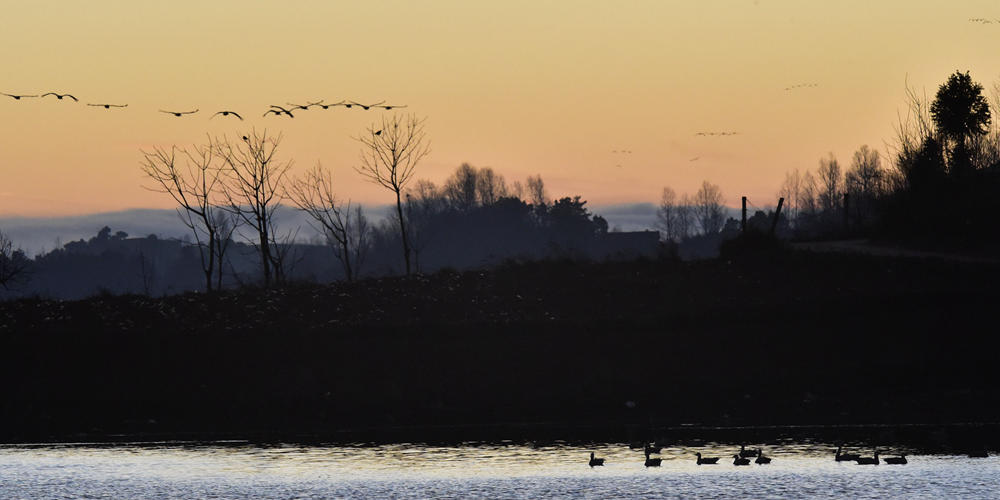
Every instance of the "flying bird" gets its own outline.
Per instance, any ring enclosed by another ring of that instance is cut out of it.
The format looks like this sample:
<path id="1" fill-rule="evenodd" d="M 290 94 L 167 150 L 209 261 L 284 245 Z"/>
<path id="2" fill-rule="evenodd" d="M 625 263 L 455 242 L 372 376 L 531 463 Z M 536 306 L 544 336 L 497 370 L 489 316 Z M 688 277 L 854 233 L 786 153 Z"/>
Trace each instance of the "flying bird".
<path id="1" fill-rule="evenodd" d="M 689 159 L 689 162 L 693 162 L 699 160 L 700 158 L 700 156 L 699 156 Z"/>
<path id="2" fill-rule="evenodd" d="M 263 116 L 267 116 L 268 114 L 272 113 L 278 116 L 283 114 L 287 115 L 292 118 L 295 116 L 288 110 L 282 107 L 274 105 L 271 105 L 271 109 L 265 112 Z"/>
<path id="3" fill-rule="evenodd" d="M 367 105 L 351 101 L 350 100 L 350 104 L 345 104 L 346 108 L 351 108 L 352 105 L 358 106 L 364 109 L 365 110 L 369 110 L 371 107 L 380 105 L 384 103 L 384 100 L 379 102 Z"/>
<path id="4" fill-rule="evenodd" d="M 314 103 L 310 103 L 309 105 L 315 105 L 320 107 L 325 110 L 326 109 L 340 105 L 345 105 L 349 107 L 351 105 L 346 105 L 344 100 L 336 103 L 324 103 L 323 101 L 319 101 Z"/>
<path id="5" fill-rule="evenodd" d="M 197 110 L 189 111 L 184 111 L 180 112 L 163 110 L 158 110 L 163 113 L 171 114 L 177 117 L 181 117 L 182 115 L 198 113 L 199 109 L 195 109 Z"/>
<path id="6" fill-rule="evenodd" d="M 38 95 L 17 95 L 4 93 L 0 92 L 0 94 L 11 97 L 16 100 L 20 100 L 22 98 L 27 98 L 38 97 Z"/>
<path id="7" fill-rule="evenodd" d="M 304 110 L 308 110 L 310 106 L 316 105 L 318 103 L 307 103 L 306 105 L 302 105 L 291 103 L 287 103 L 287 105 L 291 106 L 291 110 L 301 109 Z"/>
<path id="8" fill-rule="evenodd" d="M 379 136 L 381 135 L 382 131 L 383 130 L 379 130 L 375 132 L 374 135 Z"/>
<path id="9" fill-rule="evenodd" d="M 95 103 L 97 104 L 91 103 L 87 103 L 88 106 L 101 107 L 105 109 L 109 109 L 113 107 L 116 108 L 124 108 L 128 106 L 128 104 L 113 104 Z"/>
<path id="10" fill-rule="evenodd" d="M 235 112 L 226 110 L 227 111 L 220 111 L 212 115 L 211 119 L 215 117 L 217 115 L 227 116 L 232 115 L 236 117 L 242 121 L 243 120 L 242 116 Z"/>
<path id="11" fill-rule="evenodd" d="M 61 100 L 65 97 L 67 97 L 73 100 L 73 101 L 78 102 L 78 99 L 74 96 L 70 94 L 60 94 L 53 92 L 47 92 L 49 93 L 42 94 L 41 97 L 44 97 L 50 95 L 54 96 L 58 99 Z"/>
<path id="12" fill-rule="evenodd" d="M 390 110 L 396 108 L 404 108 L 408 106 L 409 105 L 378 105 L 373 107 L 380 107 L 384 109 L 385 110 Z"/>

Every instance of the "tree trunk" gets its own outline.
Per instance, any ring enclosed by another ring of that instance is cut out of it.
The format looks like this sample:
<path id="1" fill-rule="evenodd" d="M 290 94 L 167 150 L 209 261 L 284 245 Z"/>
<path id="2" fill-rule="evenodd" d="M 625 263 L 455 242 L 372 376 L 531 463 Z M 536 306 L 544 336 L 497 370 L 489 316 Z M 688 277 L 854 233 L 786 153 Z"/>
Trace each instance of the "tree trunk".
<path id="1" fill-rule="evenodd" d="M 395 190 L 397 201 L 397 214 L 400 226 L 406 274 L 409 275 L 411 271 L 410 258 L 410 251 L 409 246 L 401 202 L 400 189 Z"/>

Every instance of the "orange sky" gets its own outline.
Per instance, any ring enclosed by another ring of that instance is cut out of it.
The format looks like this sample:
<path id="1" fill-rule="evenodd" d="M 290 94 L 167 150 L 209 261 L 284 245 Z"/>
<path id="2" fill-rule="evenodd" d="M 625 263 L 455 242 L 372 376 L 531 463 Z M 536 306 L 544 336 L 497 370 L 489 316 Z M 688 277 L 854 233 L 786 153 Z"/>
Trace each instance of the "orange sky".
<path id="1" fill-rule="evenodd" d="M 350 138 L 379 116 L 375 111 L 313 109 L 290 119 L 260 116 L 270 104 L 316 100 L 388 101 L 424 117 L 433 149 L 416 174 L 439 183 L 462 162 L 493 167 L 512 181 L 539 172 L 553 195 L 581 195 L 593 204 L 656 201 L 663 186 L 692 193 L 704 179 L 719 184 L 731 206 L 745 193 L 757 207 L 771 204 L 786 170 L 813 167 L 831 150 L 845 165 L 858 145 L 867 144 L 884 151 L 904 102 L 904 80 L 930 94 L 958 68 L 989 88 L 1000 79 L 1000 6 L 997 2 L 865 1 L 513 1 L 493 2 L 443 1 L 327 2 L 196 1 L 128 2 L 21 2 L 4 6 L 0 27 L 0 93 L 71 92 L 82 99 L 78 104 L 48 98 L 17 101 L 0 95 L 0 215 L 78 214 L 127 208 L 172 206 L 168 197 L 141 189 L 140 148 L 201 143 L 207 134 L 238 134 L 252 126 L 284 134 L 283 154 L 303 170 L 319 161 L 334 169 L 341 196 L 368 203 L 387 203 L 391 197 L 353 172 L 360 146 Z M 208 116 L 219 109 L 235 109 L 248 119 L 243 123 Z M 92 109 L 82 102 L 128 102 L 123 110 Z M 157 109 L 196 109 L 201 113 L 177 119 Z M 696 136 L 699 131 L 737 131 L 733 137 Z M 998 19 L 992 24 L 970 23 L 972 17 Z M 783 88 L 800 83 L 819 85 L 787 91 Z"/>

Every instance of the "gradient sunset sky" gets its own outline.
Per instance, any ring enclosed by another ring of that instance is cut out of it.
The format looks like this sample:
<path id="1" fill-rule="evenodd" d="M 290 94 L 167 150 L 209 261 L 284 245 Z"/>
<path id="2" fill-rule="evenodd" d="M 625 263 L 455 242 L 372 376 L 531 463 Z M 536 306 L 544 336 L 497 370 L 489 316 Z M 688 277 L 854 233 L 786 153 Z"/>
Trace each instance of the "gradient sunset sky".
<path id="1" fill-rule="evenodd" d="M 70 215 L 122 209 L 173 207 L 169 197 L 142 189 L 140 148 L 204 143 L 206 135 L 239 135 L 251 127 L 284 134 L 282 157 L 294 160 L 299 172 L 319 162 L 334 169 L 340 196 L 366 203 L 387 203 L 391 196 L 354 173 L 360 146 L 352 138 L 386 111 L 314 108 L 291 119 L 260 115 L 272 104 L 349 100 L 409 105 L 405 110 L 425 118 L 432 151 L 416 174 L 439 184 L 462 162 L 494 168 L 510 181 L 541 173 L 552 196 L 579 195 L 593 204 L 656 202 L 664 185 L 692 193 L 704 179 L 720 185 L 731 207 L 745 194 L 758 206 L 773 204 L 785 171 L 812 168 L 830 151 L 844 164 L 862 143 L 884 152 L 904 103 L 905 84 L 931 95 L 954 70 L 967 71 L 988 89 L 1000 80 L 1000 6 L 999 2 L 735 0 L 729 1 L 433 1 L 331 2 L 188 1 L 128 2 L 7 2 L 0 20 L 0 93 L 72 92 L 81 102 L 0 97 L 0 215 Z M 177 119 L 157 109 L 197 109 L 201 113 Z M 225 108 L 244 114 L 245 122 L 210 115 Z M 85 103 L 128 103 L 118 111 L 89 107 Z M 699 136 L 697 132 L 738 132 L 728 136 Z M 988 18 L 991 24 L 969 22 L 969 18 Z"/>

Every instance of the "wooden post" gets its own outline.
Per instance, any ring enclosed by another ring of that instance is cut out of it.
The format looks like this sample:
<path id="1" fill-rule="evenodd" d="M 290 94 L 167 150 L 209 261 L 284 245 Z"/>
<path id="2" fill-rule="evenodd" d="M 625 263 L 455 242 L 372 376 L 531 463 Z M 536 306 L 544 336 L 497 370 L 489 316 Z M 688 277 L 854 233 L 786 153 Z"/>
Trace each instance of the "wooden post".
<path id="1" fill-rule="evenodd" d="M 783 204 L 784 198 L 780 197 L 775 213 L 770 232 L 772 236 L 775 234 L 776 228 L 780 217 L 781 209 Z"/>
<path id="2" fill-rule="evenodd" d="M 743 195 L 742 200 L 742 209 L 741 228 L 741 232 L 746 233 L 747 217 L 747 197 Z"/>

